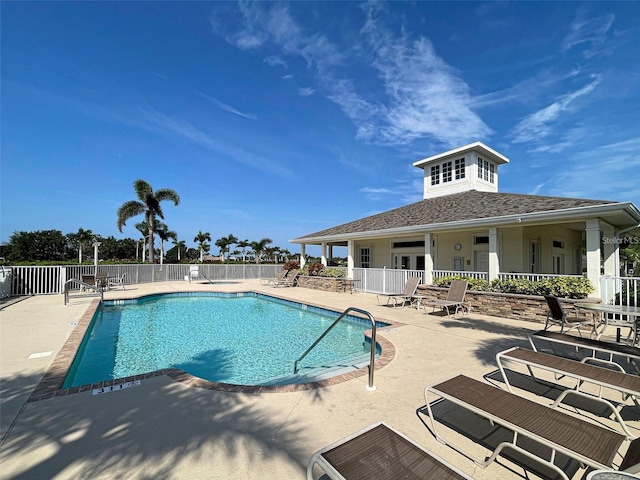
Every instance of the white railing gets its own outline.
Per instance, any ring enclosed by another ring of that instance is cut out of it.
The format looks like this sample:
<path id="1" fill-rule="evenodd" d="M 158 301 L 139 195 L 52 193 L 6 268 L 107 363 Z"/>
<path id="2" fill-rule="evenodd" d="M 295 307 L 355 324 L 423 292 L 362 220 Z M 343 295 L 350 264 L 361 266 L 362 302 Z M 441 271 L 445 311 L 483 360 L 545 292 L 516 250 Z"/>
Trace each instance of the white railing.
<path id="1" fill-rule="evenodd" d="M 452 277 L 463 276 L 469 278 L 477 279 L 488 280 L 488 272 L 466 271 L 442 270 L 433 270 L 433 278 L 435 279 L 447 277 Z"/>
<path id="2" fill-rule="evenodd" d="M 355 286 L 357 290 L 372 293 L 397 293 L 402 291 L 406 282 L 409 277 L 420 277 L 422 282 L 424 278 L 424 271 L 420 270 L 383 269 L 375 268 L 353 268 L 353 277 L 356 281 Z"/>
<path id="3" fill-rule="evenodd" d="M 523 279 L 536 282 L 537 281 L 541 281 L 546 279 L 562 277 L 569 277 L 582 278 L 584 275 L 577 274 L 573 275 L 557 274 L 550 274 L 528 273 L 499 273 L 499 280 Z"/>
<path id="4" fill-rule="evenodd" d="M 638 305 L 637 301 L 640 297 L 640 277 L 624 277 L 600 276 L 601 296 L 603 303 L 609 304 Z"/>
<path id="5" fill-rule="evenodd" d="M 90 265 L 46 266 L 15 266 L 9 267 L 12 273 L 11 286 L 11 295 L 25 295 L 58 294 L 64 292 L 64 284 L 71 279 L 81 280 L 83 275 L 105 274 L 110 277 L 118 277 L 126 273 L 124 281 L 126 285 L 169 281 L 184 280 L 189 274 L 190 264 L 167 264 L 163 265 L 139 264 L 120 264 L 116 265 L 101 265 L 97 267 Z M 282 265 L 264 264 L 198 264 L 201 275 L 213 281 L 228 280 L 240 280 L 264 278 L 274 278 L 282 269 Z"/>

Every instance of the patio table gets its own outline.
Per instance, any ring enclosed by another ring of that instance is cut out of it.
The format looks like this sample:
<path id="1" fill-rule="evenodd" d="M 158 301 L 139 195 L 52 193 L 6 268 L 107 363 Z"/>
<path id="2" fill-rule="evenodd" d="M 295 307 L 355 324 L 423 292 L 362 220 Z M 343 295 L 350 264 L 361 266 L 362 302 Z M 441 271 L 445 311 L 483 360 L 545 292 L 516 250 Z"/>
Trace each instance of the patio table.
<path id="1" fill-rule="evenodd" d="M 596 334 L 596 339 L 600 338 L 610 323 L 610 315 L 619 315 L 621 319 L 612 321 L 611 325 L 617 327 L 616 342 L 620 342 L 621 333 L 620 331 L 623 327 L 632 329 L 633 335 L 632 345 L 635 345 L 638 339 L 638 325 L 640 322 L 640 307 L 623 305 L 588 303 L 576 303 L 575 305 L 577 308 L 601 313 L 601 323 L 603 326 L 599 332 L 596 325 L 594 323 L 594 331 Z M 625 316 L 631 320 L 622 320 L 622 316 Z"/>

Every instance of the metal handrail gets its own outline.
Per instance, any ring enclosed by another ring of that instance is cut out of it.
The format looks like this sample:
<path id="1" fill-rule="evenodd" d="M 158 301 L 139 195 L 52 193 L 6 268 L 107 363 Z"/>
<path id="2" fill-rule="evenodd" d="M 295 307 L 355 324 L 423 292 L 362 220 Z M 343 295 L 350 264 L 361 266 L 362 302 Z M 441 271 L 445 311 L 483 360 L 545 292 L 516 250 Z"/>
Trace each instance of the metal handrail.
<path id="1" fill-rule="evenodd" d="M 77 279 L 70 279 L 65 282 L 64 287 L 64 305 L 66 306 L 69 302 L 69 290 L 68 285 L 71 283 L 76 283 L 83 287 L 91 289 L 96 291 L 96 293 L 99 293 L 101 298 L 100 299 L 103 303 L 104 295 L 103 297 L 104 292 L 103 288 L 99 287 L 96 285 L 92 285 Z"/>
<path id="2" fill-rule="evenodd" d="M 334 327 L 341 320 L 351 311 L 354 311 L 367 316 L 371 322 L 372 326 L 371 341 L 371 350 L 369 368 L 368 383 L 367 390 L 375 390 L 375 387 L 373 383 L 374 375 L 375 350 L 376 348 L 376 322 L 372 315 L 368 312 L 355 307 L 349 307 L 336 319 L 294 363 L 294 374 L 298 373 L 298 364 Z"/>

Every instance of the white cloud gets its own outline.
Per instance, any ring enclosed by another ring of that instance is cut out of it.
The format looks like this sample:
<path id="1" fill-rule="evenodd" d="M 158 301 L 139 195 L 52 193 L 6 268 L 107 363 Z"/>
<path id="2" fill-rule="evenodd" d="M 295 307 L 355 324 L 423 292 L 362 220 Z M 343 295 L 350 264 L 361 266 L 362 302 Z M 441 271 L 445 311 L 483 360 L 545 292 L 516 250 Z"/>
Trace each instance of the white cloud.
<path id="1" fill-rule="evenodd" d="M 200 96 L 206 99 L 217 107 L 223 110 L 236 115 L 253 120 L 255 120 L 258 118 L 252 114 L 246 114 L 237 110 L 237 109 L 220 101 L 201 92 L 194 92 Z"/>
<path id="2" fill-rule="evenodd" d="M 300 88 L 298 89 L 298 93 L 300 96 L 307 97 L 313 95 L 316 91 L 317 90 L 309 87 L 306 88 Z"/>
<path id="3" fill-rule="evenodd" d="M 355 125 L 357 138 L 374 144 L 401 145 L 425 138 L 433 139 L 450 146 L 474 139 L 484 139 L 493 132 L 472 109 L 472 98 L 468 86 L 457 72 L 438 56 L 430 41 L 422 36 L 416 39 L 393 36 L 376 15 L 380 12 L 378 5 L 369 3 L 362 8 L 366 17 L 361 32 L 366 40 L 365 44 L 353 46 L 344 51 L 322 33 L 305 31 L 294 19 L 286 3 L 250 3 L 240 2 L 241 21 L 221 21 L 220 8 L 215 7 L 209 18 L 214 31 L 240 49 L 257 49 L 267 45 L 281 49 L 279 56 L 301 57 L 315 74 L 319 87 L 329 99 L 337 104 Z M 370 70 L 373 74 L 360 81 L 348 73 L 350 68 L 357 68 L 359 73 Z M 378 86 L 369 85 L 377 79 Z"/>
<path id="4" fill-rule="evenodd" d="M 590 19 L 586 18 L 584 12 L 579 12 L 577 16 L 572 23 L 569 33 L 565 36 L 562 46 L 564 50 L 569 50 L 578 45 L 588 44 L 590 47 L 583 51 L 584 58 L 590 58 L 596 55 L 611 52 L 609 49 L 603 47 L 607 37 L 606 36 L 615 19 L 613 14 L 604 15 L 599 17 Z"/>
<path id="5" fill-rule="evenodd" d="M 360 189 L 360 192 L 366 193 L 383 194 L 390 194 L 397 193 L 387 188 L 377 188 L 365 187 Z"/>
<path id="6" fill-rule="evenodd" d="M 537 141 L 547 136 L 551 133 L 552 123 L 560 117 L 562 113 L 568 111 L 571 104 L 576 100 L 591 93 L 600 82 L 600 78 L 596 76 L 593 81 L 579 90 L 563 95 L 551 104 L 546 107 L 531 114 L 523 119 L 514 127 L 509 136 L 512 137 L 514 143 L 521 143 Z"/>
<path id="7" fill-rule="evenodd" d="M 272 55 L 274 56 L 269 56 L 264 59 L 263 61 L 268 65 L 273 67 L 278 66 L 280 66 L 286 69 L 288 68 L 288 66 L 284 59 L 283 60 L 280 56 Z"/>

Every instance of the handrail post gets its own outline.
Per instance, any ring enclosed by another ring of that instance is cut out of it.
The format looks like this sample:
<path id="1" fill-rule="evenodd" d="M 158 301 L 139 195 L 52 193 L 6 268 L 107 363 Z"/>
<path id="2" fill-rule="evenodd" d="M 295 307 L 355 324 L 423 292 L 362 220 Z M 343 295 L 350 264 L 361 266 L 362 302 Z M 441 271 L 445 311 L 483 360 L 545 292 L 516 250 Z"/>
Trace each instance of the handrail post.
<path id="1" fill-rule="evenodd" d="M 298 364 L 334 327 L 341 320 L 346 316 L 349 311 L 354 311 L 367 316 L 372 325 L 371 342 L 371 349 L 369 367 L 368 381 L 367 390 L 373 391 L 377 388 L 374 385 L 374 370 L 376 341 L 376 322 L 372 315 L 368 312 L 355 307 L 348 307 L 316 340 L 294 363 L 294 374 L 298 373 Z"/>

